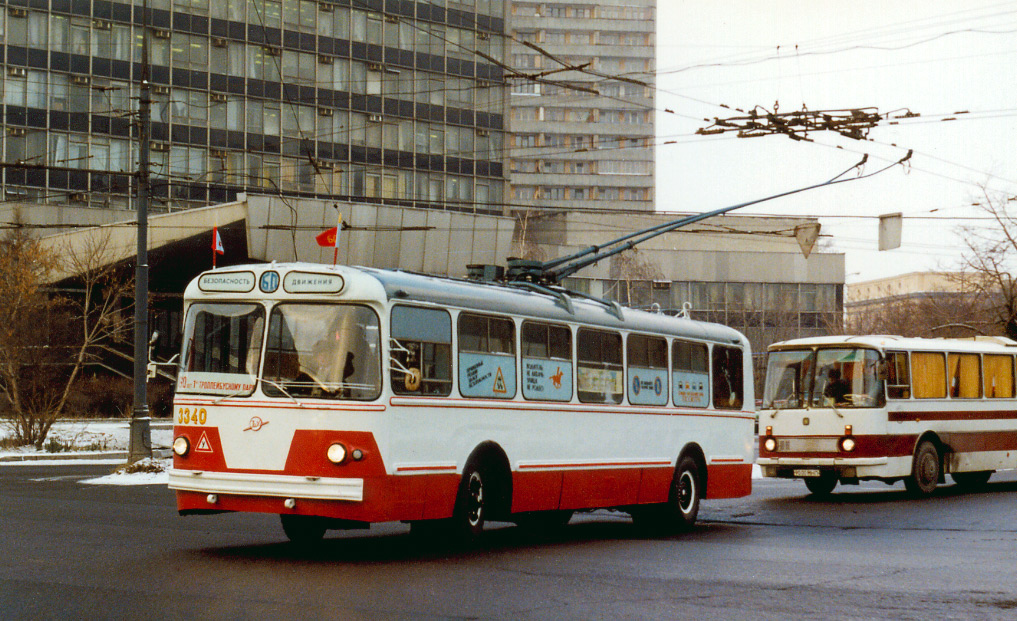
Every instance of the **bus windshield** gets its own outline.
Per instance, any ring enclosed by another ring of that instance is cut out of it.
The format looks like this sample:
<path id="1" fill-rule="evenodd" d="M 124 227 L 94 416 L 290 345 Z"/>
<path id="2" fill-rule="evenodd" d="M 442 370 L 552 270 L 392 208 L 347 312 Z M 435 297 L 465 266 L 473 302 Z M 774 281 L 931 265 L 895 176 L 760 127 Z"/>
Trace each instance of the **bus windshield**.
<path id="1" fill-rule="evenodd" d="M 254 391 L 260 358 L 264 328 L 265 312 L 261 305 L 250 303 L 199 303 L 190 306 L 185 320 L 182 362 L 177 384 L 177 392 L 220 395 L 248 395 Z"/>
<path id="2" fill-rule="evenodd" d="M 885 401 L 881 382 L 877 374 L 880 358 L 878 352 L 869 349 L 853 348 L 829 348 L 814 350 L 787 350 L 771 352 L 768 359 L 763 405 L 767 409 L 816 408 L 825 407 L 848 408 L 881 407 Z"/>
<path id="3" fill-rule="evenodd" d="M 274 396 L 302 396 L 329 399 L 369 400 L 377 398 L 381 391 L 381 368 L 379 322 L 377 315 L 365 305 L 282 303 L 273 307 L 270 318 L 263 375 L 265 395 Z"/>

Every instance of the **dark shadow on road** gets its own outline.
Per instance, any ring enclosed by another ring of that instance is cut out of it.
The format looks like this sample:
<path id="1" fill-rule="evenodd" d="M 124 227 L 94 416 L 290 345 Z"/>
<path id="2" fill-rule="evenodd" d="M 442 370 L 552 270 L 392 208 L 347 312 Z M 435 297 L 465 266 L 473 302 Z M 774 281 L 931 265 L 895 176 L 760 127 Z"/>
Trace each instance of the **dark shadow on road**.
<path id="1" fill-rule="evenodd" d="M 279 543 L 209 548 L 191 552 L 206 558 L 233 561 L 291 561 L 303 564 L 421 562 L 438 560 L 479 558 L 493 554 L 527 552 L 535 550 L 559 549 L 561 554 L 567 554 L 568 549 L 576 546 L 605 545 L 627 541 L 635 542 L 692 539 L 723 537 L 724 533 L 739 529 L 738 525 L 710 523 L 697 525 L 691 532 L 673 535 L 650 536 L 625 519 L 608 521 L 581 521 L 550 532 L 540 532 L 512 525 L 506 525 L 485 531 L 477 543 L 467 546 L 440 541 L 426 540 L 405 532 L 382 534 L 365 531 L 330 531 L 322 541 L 310 546 L 299 546 L 286 541 L 281 531 Z"/>
<path id="2" fill-rule="evenodd" d="M 884 490 L 855 488 L 851 486 L 839 486 L 828 496 L 816 496 L 805 493 L 798 497 L 788 497 L 762 500 L 762 502 L 771 506 L 791 504 L 807 505 L 842 504 L 874 504 L 905 501 L 916 502 L 962 496 L 972 496 L 994 494 L 1011 494 L 1017 491 L 1017 482 L 1011 481 L 993 483 L 992 481 L 982 486 L 971 488 L 953 484 L 940 485 L 929 497 L 914 497 L 900 487 L 889 487 Z"/>

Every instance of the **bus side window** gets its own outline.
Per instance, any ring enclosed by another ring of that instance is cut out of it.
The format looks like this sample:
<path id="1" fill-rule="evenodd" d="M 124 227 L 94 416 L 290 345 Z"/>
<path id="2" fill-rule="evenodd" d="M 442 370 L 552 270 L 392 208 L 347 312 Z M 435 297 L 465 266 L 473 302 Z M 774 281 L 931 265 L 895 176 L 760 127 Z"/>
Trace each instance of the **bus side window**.
<path id="1" fill-rule="evenodd" d="M 511 399 L 516 394 L 515 325 L 513 319 L 461 313 L 458 322 L 458 369 L 459 391 L 464 397 Z"/>
<path id="2" fill-rule="evenodd" d="M 710 402 L 709 369 L 709 355 L 707 346 L 704 344 L 675 340 L 672 348 L 673 366 L 672 381 L 673 385 L 672 394 L 674 405 L 707 408 Z"/>
<path id="3" fill-rule="evenodd" d="M 1014 360 L 1012 355 L 994 355 L 986 354 L 983 358 L 984 380 L 984 393 L 987 398 L 1011 398 L 1015 397 L 1014 386 Z"/>
<path id="4" fill-rule="evenodd" d="M 451 318 L 447 311 L 398 305 L 391 309 L 391 385 L 396 394 L 450 395 L 452 386 L 452 372 L 451 343 L 452 339 Z"/>
<path id="5" fill-rule="evenodd" d="M 950 398 L 973 399 L 981 398 L 982 378 L 981 380 L 980 358 L 978 354 L 965 354 L 949 353 L 948 358 L 948 363 L 950 382 Z"/>
<path id="6" fill-rule="evenodd" d="M 946 398 L 946 376 L 945 357 L 942 353 L 926 352 L 913 352 L 911 358 L 913 373 L 912 377 L 914 397 L 919 399 Z"/>
<path id="7" fill-rule="evenodd" d="M 886 384 L 886 394 L 887 398 L 896 399 L 909 399 L 911 395 L 910 379 L 907 354 L 904 352 L 888 352 L 886 358 L 887 371 Z"/>
<path id="8" fill-rule="evenodd" d="M 630 334 L 627 339 L 627 351 L 628 395 L 629 403 L 637 405 L 668 405 L 668 356 L 666 339 L 635 334 Z"/>
<path id="9" fill-rule="evenodd" d="M 577 392 L 579 401 L 589 403 L 621 403 L 624 395 L 624 370 L 622 364 L 622 336 L 617 333 L 586 329 L 579 329 L 577 336 Z"/>
<path id="10" fill-rule="evenodd" d="M 743 402 L 743 351 L 738 348 L 716 345 L 712 349 L 713 399 L 714 407 L 718 409 L 741 409 Z"/>
<path id="11" fill-rule="evenodd" d="M 567 402 L 572 399 L 573 378 L 571 329 L 566 326 L 553 325 L 527 321 L 522 324 L 522 351 L 523 395 L 525 399 L 559 401 Z"/>

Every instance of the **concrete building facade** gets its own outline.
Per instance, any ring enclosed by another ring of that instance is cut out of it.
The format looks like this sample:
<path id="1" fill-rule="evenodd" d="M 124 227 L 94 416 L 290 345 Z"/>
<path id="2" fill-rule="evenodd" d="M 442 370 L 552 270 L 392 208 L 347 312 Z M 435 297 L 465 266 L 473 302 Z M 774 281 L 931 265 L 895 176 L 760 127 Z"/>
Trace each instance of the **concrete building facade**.
<path id="1" fill-rule="evenodd" d="M 482 213 L 503 213 L 506 90 L 503 85 L 505 10 L 504 0 L 246 0 L 148 0 L 151 52 L 153 212 L 233 201 L 239 193 L 326 198 Z M 0 199 L 131 209 L 138 155 L 137 126 L 143 15 L 140 0 L 5 0 L 0 3 L 0 91 L 4 129 L 0 138 Z"/>
<path id="2" fill-rule="evenodd" d="M 510 76 L 510 148 L 511 204 L 513 208 L 534 208 L 653 211 L 654 204 L 654 142 L 655 0 L 611 0 L 596 3 L 573 0 L 512 0 L 508 23 L 513 39 L 508 59 L 514 71 L 529 77 Z"/>

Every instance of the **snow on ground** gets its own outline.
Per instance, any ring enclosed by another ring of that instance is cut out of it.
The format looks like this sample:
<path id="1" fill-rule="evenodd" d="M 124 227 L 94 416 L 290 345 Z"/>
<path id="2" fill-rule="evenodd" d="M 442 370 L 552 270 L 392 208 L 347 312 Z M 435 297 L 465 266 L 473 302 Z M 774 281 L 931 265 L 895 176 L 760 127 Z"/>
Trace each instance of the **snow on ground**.
<path id="1" fill-rule="evenodd" d="M 95 453 L 98 459 L 105 453 L 128 450 L 129 440 L 129 420 L 102 420 L 69 419 L 56 421 L 40 451 L 32 447 L 0 447 L 0 458 L 6 456 L 51 454 L 56 458 L 69 453 L 80 456 L 86 453 Z M 153 449 L 168 449 L 172 442 L 172 430 L 170 422 L 154 421 L 150 431 Z M 12 435 L 11 428 L 4 422 L 0 422 L 0 441 Z"/>
<path id="2" fill-rule="evenodd" d="M 172 458 L 143 460 L 137 464 L 143 464 L 152 471 L 126 472 L 118 471 L 106 476 L 82 481 L 80 483 L 99 485 L 168 485 L 168 470 L 172 464 Z"/>

